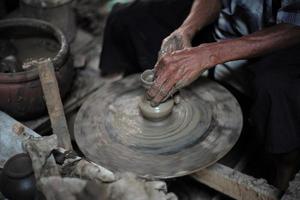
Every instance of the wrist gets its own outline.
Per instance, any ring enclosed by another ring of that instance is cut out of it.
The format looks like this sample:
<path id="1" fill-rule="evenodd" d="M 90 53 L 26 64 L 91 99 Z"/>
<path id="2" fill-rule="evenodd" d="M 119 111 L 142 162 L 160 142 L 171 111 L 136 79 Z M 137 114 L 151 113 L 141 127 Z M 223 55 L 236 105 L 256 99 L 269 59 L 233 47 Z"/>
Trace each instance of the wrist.
<path id="1" fill-rule="evenodd" d="M 202 44 L 197 47 L 196 46 L 198 52 L 197 54 L 202 56 L 198 58 L 203 60 L 202 61 L 202 62 L 205 68 L 207 68 L 207 69 L 215 66 L 224 62 L 224 58 L 222 57 L 222 53 L 220 49 L 221 48 L 217 42 L 212 42 L 214 43 L 208 43 Z M 206 61 L 203 63 L 204 59 Z"/>
<path id="2" fill-rule="evenodd" d="M 218 42 L 216 42 L 216 46 L 215 49 L 216 53 L 220 59 L 218 64 L 224 63 L 229 61 L 245 59 L 248 57 L 249 53 L 253 52 L 253 44 L 255 47 L 255 42 L 251 41 L 250 43 L 246 41 L 246 42 L 242 39 L 244 38 L 237 38 L 235 39 L 231 39 L 225 40 Z"/>
<path id="3" fill-rule="evenodd" d="M 206 55 L 207 59 L 207 66 L 209 67 L 213 67 L 219 64 L 221 64 L 225 63 L 229 61 L 242 59 L 245 57 L 244 54 L 251 49 L 249 45 L 245 45 L 240 39 L 234 39 L 230 40 L 226 40 L 218 42 L 208 43 L 202 44 L 198 47 L 200 51 L 204 51 Z"/>

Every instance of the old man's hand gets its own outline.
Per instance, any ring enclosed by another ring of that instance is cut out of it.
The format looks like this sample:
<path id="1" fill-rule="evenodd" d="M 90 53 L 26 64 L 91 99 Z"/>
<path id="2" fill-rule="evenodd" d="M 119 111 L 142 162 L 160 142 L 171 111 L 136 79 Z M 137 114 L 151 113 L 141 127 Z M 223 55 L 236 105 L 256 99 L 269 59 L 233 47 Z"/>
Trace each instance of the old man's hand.
<path id="1" fill-rule="evenodd" d="M 165 55 L 160 58 L 155 67 L 155 78 L 154 83 L 151 88 L 147 91 L 147 95 L 153 106 L 157 105 L 167 97 L 175 93 L 179 89 L 188 85 L 198 78 L 204 70 L 208 69 L 216 64 L 217 60 L 216 56 L 212 54 L 212 49 L 209 44 L 204 44 L 194 48 L 188 48 L 172 52 Z"/>
<path id="2" fill-rule="evenodd" d="M 178 29 L 176 30 L 163 40 L 159 54 L 159 58 L 160 58 L 169 53 L 171 53 L 177 50 L 185 49 L 186 48 L 191 47 L 191 38 L 186 34 L 184 30 Z"/>

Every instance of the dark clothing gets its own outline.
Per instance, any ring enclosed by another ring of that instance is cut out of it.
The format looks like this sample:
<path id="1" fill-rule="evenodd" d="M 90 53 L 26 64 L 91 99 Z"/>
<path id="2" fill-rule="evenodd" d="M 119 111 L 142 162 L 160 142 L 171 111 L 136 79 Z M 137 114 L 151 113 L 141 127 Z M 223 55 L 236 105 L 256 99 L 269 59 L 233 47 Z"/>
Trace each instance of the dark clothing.
<path id="1" fill-rule="evenodd" d="M 126 74 L 141 72 L 147 69 L 153 68 L 157 60 L 158 53 L 163 39 L 166 37 L 182 24 L 189 12 L 193 2 L 192 0 L 146 0 L 142 1 L 136 1 L 130 4 L 119 4 L 115 6 L 108 18 L 104 34 L 103 49 L 100 61 L 100 68 L 103 75 L 122 71 Z M 206 35 L 212 38 L 212 34 L 204 34 Z M 202 39 L 202 36 L 196 37 Z"/>
<path id="2" fill-rule="evenodd" d="M 162 40 L 179 27 L 189 13 L 193 0 L 137 0 L 129 4 L 120 4 L 114 8 L 108 19 L 105 34 L 104 43 L 100 66 L 103 74 L 125 71 L 126 74 L 143 71 L 145 69 L 153 67 L 157 59 L 157 52 L 159 51 Z M 300 0 L 221 0 L 222 4 L 222 9 L 218 18 L 215 23 L 212 31 L 210 37 L 218 41 L 223 39 L 234 38 L 249 34 L 277 23 L 288 23 L 300 25 Z M 247 93 L 248 88 L 247 75 L 243 68 L 248 62 L 245 60 L 241 61 L 232 61 L 225 64 L 220 64 L 216 66 L 214 75 L 217 80 L 225 81 L 239 90 Z M 232 76 L 236 77 L 233 79 L 229 78 Z"/>
<path id="3" fill-rule="evenodd" d="M 258 130 L 255 132 L 262 143 L 264 143 L 266 150 L 271 153 L 285 153 L 300 147 L 300 54 L 300 47 L 295 47 L 277 52 L 249 62 L 253 64 L 243 67 L 249 76 L 251 81 L 243 81 L 250 83 L 254 103 L 251 115 L 254 127 Z M 106 74 L 123 71 L 127 74 L 141 72 L 154 66 L 157 60 L 157 55 L 161 45 L 162 40 L 179 27 L 187 16 L 193 1 L 191 0 L 145 0 L 143 1 L 136 1 L 131 4 L 122 4 L 114 8 L 107 21 L 104 38 L 103 48 L 100 66 L 102 73 Z M 194 39 L 193 44 L 198 45 L 204 42 L 214 42 L 214 36 L 215 26 L 208 26 L 207 28 L 199 32 Z"/>
<path id="4" fill-rule="evenodd" d="M 214 37 L 217 41 L 235 38 L 247 35 L 260 30 L 266 27 L 270 27 L 279 23 L 287 23 L 300 26 L 300 0 L 221 0 L 222 6 L 219 16 L 215 23 L 214 30 Z M 249 87 L 247 80 L 248 80 L 248 75 L 244 67 L 249 64 L 248 60 L 239 60 L 217 65 L 215 69 L 214 77 L 231 85 L 244 93 L 249 93 L 248 89 Z"/>
<path id="5" fill-rule="evenodd" d="M 300 45 L 294 47 L 276 52 L 265 56 L 247 67 L 252 76 L 252 95 L 254 102 L 251 114 L 251 119 L 255 128 L 260 141 L 263 143 L 267 151 L 271 153 L 287 153 L 300 147 Z"/>
<path id="6" fill-rule="evenodd" d="M 214 32 L 216 40 L 220 40 L 225 39 L 234 38 L 249 34 L 270 26 L 280 23 L 288 23 L 300 26 L 300 0 L 221 0 L 223 6 L 215 26 L 215 30 Z"/>

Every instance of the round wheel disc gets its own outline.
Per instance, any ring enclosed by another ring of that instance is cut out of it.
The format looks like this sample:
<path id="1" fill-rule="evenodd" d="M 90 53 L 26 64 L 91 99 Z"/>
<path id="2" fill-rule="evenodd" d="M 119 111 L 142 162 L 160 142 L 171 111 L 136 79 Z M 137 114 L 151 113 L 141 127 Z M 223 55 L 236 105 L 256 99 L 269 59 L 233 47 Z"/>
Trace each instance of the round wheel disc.
<path id="1" fill-rule="evenodd" d="M 166 118 L 156 122 L 144 118 L 139 109 L 138 105 L 145 92 L 140 83 L 139 75 L 133 75 L 122 80 L 105 86 L 100 89 L 88 99 L 80 109 L 75 122 L 75 139 L 80 149 L 86 157 L 98 164 L 115 172 L 132 172 L 144 177 L 168 178 L 186 175 L 213 164 L 222 157 L 232 148 L 239 138 L 242 127 L 242 115 L 240 107 L 233 95 L 220 85 L 205 78 L 200 78 L 189 87 L 180 91 L 181 102 L 173 108 L 171 115 Z"/>

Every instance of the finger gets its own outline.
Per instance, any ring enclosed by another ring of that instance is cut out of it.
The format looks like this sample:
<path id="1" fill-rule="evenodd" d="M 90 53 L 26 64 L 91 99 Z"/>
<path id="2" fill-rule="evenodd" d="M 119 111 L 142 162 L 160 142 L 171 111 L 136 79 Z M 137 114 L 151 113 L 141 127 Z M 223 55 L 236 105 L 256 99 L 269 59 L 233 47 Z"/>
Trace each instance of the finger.
<path id="1" fill-rule="evenodd" d="M 157 85 L 157 83 L 154 83 L 149 89 L 146 93 L 146 97 L 148 100 L 152 100 L 159 91 L 160 89 L 160 85 Z"/>
<path id="2" fill-rule="evenodd" d="M 177 80 L 173 78 L 168 80 L 161 86 L 161 87 L 159 91 L 156 96 L 152 99 L 151 105 L 157 105 L 163 101 L 161 100 L 163 100 L 167 97 L 168 97 L 170 93 L 175 85 Z"/>
<path id="3" fill-rule="evenodd" d="M 167 96 L 166 95 L 162 101 L 163 102 L 169 98 L 169 97 L 174 95 L 179 89 L 177 85 L 177 83 L 181 84 L 182 81 L 186 79 L 184 79 L 185 75 L 186 77 L 187 71 L 185 67 L 181 67 L 177 72 L 175 77 L 174 75 L 174 81 L 175 79 L 174 85 L 168 93 Z"/>
<path id="4" fill-rule="evenodd" d="M 156 74 L 158 70 L 159 72 L 159 69 L 163 67 L 165 58 L 164 57 L 166 56 L 163 56 L 159 58 L 156 63 L 154 69 L 155 67 L 155 72 Z"/>
<path id="5" fill-rule="evenodd" d="M 174 35 L 174 36 L 171 41 L 173 48 L 174 51 L 177 50 L 183 49 L 184 48 L 183 39 L 182 37 L 178 35 Z"/>
<path id="6" fill-rule="evenodd" d="M 159 76 L 157 75 L 161 73 L 162 66 L 162 64 L 159 59 L 158 61 L 155 65 L 154 70 L 154 79 L 155 79 Z"/>
<path id="7" fill-rule="evenodd" d="M 173 35 L 164 40 L 162 45 L 161 48 L 159 55 L 161 55 L 158 57 L 162 57 L 167 54 L 172 53 L 172 52 L 183 48 L 183 42 L 177 35 Z"/>
<path id="8" fill-rule="evenodd" d="M 166 80 L 164 73 L 162 74 L 158 77 L 155 80 L 153 84 L 147 92 L 147 99 L 150 100 L 154 98 L 159 92 L 162 85 Z"/>
<path id="9" fill-rule="evenodd" d="M 167 51 L 167 47 L 164 43 L 160 50 L 158 54 L 158 60 L 165 55 L 166 55 Z"/>
<path id="10" fill-rule="evenodd" d="M 167 78 L 165 83 L 161 86 L 161 90 L 153 99 L 153 103 L 151 104 L 156 104 L 164 101 L 178 91 L 179 90 L 175 87 L 177 82 L 182 82 L 182 80 L 186 75 L 188 72 L 186 67 L 183 66 L 185 65 L 181 65 L 181 67 L 173 67 L 173 68 L 172 72 L 168 71 L 168 73 L 166 72 L 168 78 Z M 171 74 L 172 76 L 169 75 Z"/>
<path id="11" fill-rule="evenodd" d="M 177 85 L 175 83 L 174 85 L 171 89 L 167 95 L 168 96 L 165 96 L 163 100 L 160 102 L 164 102 L 165 101 L 176 93 L 178 90 L 175 86 Z"/>
<path id="12" fill-rule="evenodd" d="M 169 45 L 166 51 L 166 54 L 170 54 L 178 49 L 177 48 L 175 45 L 177 44 L 173 44 L 173 43 Z"/>
<path id="13" fill-rule="evenodd" d="M 170 36 L 168 37 L 167 38 L 163 40 L 159 53 L 159 55 L 158 59 L 162 57 L 168 53 L 169 51 L 169 46 L 171 45 L 170 42 Z"/>

